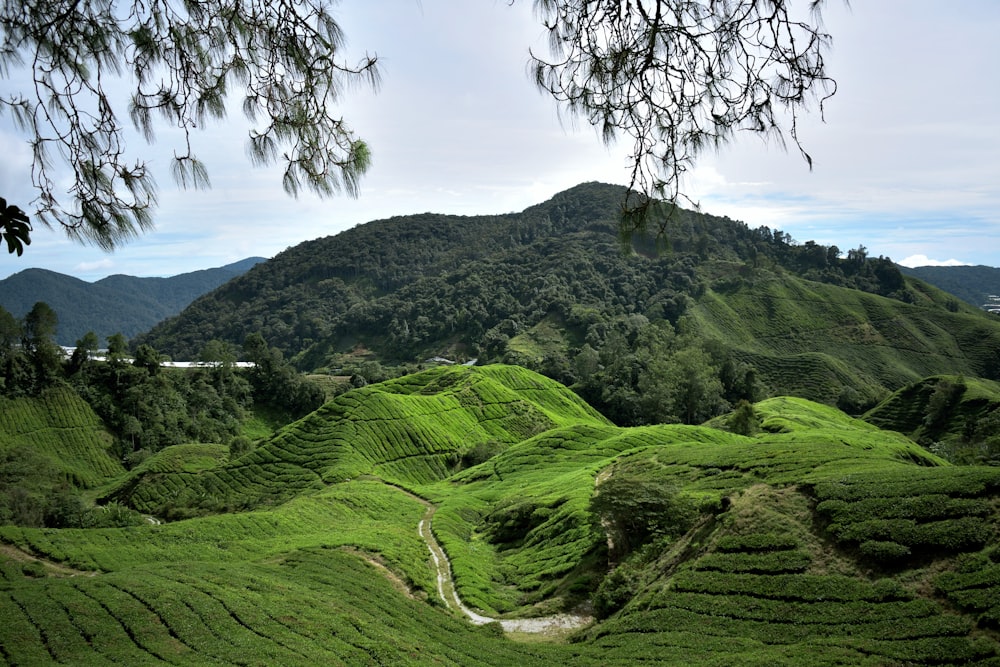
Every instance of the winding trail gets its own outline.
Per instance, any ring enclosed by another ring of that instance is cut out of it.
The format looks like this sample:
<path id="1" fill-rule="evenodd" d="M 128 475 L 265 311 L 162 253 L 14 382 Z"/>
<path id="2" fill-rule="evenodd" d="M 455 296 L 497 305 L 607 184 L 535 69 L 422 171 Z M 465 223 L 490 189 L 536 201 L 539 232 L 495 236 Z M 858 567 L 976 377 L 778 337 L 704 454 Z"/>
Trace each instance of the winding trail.
<path id="1" fill-rule="evenodd" d="M 570 614 L 562 614 L 542 617 L 519 619 L 497 619 L 481 615 L 468 607 L 462 602 L 454 586 L 450 561 L 431 530 L 431 522 L 437 507 L 423 499 L 408 493 L 427 507 L 425 515 L 418 524 L 418 532 L 427 545 L 432 556 L 437 574 L 437 585 L 439 596 L 449 608 L 459 611 L 471 620 L 474 624 L 481 625 L 493 622 L 499 622 L 505 632 L 534 633 L 543 633 L 576 629 L 588 625 L 593 621 L 592 617 Z"/>

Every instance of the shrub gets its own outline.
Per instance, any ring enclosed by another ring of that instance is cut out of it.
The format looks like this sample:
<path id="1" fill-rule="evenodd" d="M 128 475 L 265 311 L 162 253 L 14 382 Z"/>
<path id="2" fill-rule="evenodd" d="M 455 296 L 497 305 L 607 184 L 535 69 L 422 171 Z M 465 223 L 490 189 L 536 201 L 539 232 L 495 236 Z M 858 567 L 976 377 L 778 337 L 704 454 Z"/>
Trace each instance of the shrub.
<path id="1" fill-rule="evenodd" d="M 859 546 L 859 551 L 864 557 L 880 561 L 892 561 L 901 559 L 909 556 L 911 552 L 909 547 L 890 541 L 880 541 L 873 540 L 862 542 Z"/>
<path id="2" fill-rule="evenodd" d="M 676 536 L 684 533 L 693 525 L 698 515 L 697 505 L 692 498 L 680 494 L 672 484 L 663 480 L 644 478 L 629 472 L 619 471 L 599 485 L 591 499 L 589 508 L 611 540 L 614 552 L 620 557 L 628 554 L 656 535 Z"/>

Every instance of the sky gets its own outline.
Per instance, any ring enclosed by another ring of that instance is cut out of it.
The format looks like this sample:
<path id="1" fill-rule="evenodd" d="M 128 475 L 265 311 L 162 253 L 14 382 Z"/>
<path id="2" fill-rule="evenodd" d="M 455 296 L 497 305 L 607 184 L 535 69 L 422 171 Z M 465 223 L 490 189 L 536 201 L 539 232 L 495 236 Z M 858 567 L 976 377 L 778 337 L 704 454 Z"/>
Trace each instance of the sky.
<path id="1" fill-rule="evenodd" d="M 162 127 L 152 146 L 136 137 L 129 150 L 151 161 L 161 191 L 155 229 L 112 253 L 68 240 L 61 231 L 36 226 L 31 245 L 22 257 L 0 253 L 0 278 L 34 266 L 92 281 L 111 274 L 167 276 L 226 264 L 250 256 L 270 257 L 289 247 L 376 219 L 426 212 L 469 215 L 517 212 L 584 181 L 627 183 L 627 144 L 606 147 L 593 128 L 562 116 L 554 101 L 538 92 L 527 73 L 528 48 L 547 54 L 545 33 L 528 0 L 342 0 L 334 9 L 348 40 L 347 57 L 354 61 L 371 52 L 379 57 L 383 78 L 379 92 L 361 88 L 348 91 L 337 109 L 372 149 L 373 162 L 357 198 L 288 197 L 282 189 L 280 168 L 253 168 L 245 155 L 247 123 L 238 111 L 194 136 L 194 152 L 206 163 L 214 187 L 206 191 L 179 190 L 167 171 L 178 137 Z M 783 230 L 797 240 L 837 245 L 842 251 L 864 245 L 871 256 L 885 255 L 905 265 L 954 264 L 1000 265 L 1000 74 L 994 39 L 1000 31 L 1000 4 L 994 0 L 893 0 L 861 1 L 826 0 L 823 23 L 834 39 L 826 66 L 839 85 L 837 95 L 826 103 L 824 118 L 811 114 L 800 123 L 800 137 L 814 160 L 811 171 L 794 147 L 788 151 L 748 134 L 718 152 L 702 155 L 683 188 L 704 212 Z M 0 195 L 18 204 L 31 201 L 29 149 L 6 115 L 0 118 Z M 0 87 L 5 93 L 18 84 L 15 72 Z"/>

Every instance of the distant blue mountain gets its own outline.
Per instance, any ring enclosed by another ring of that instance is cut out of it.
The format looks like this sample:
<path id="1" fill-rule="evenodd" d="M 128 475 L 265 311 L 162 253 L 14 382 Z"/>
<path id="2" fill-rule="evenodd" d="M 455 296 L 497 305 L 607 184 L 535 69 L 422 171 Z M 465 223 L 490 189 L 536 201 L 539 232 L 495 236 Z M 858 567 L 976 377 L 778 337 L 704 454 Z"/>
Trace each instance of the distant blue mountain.
<path id="1" fill-rule="evenodd" d="M 0 305 L 16 317 L 23 317 L 39 300 L 46 303 L 58 314 L 59 322 L 56 339 L 60 345 L 72 345 L 88 331 L 96 333 L 103 344 L 108 336 L 121 332 L 127 339 L 148 330 L 161 321 L 178 313 L 198 297 L 243 274 L 267 258 L 251 257 L 225 266 L 186 273 L 166 278 L 152 277 L 137 277 L 118 274 L 90 283 L 71 276 L 43 269 L 30 268 L 0 280 Z"/>

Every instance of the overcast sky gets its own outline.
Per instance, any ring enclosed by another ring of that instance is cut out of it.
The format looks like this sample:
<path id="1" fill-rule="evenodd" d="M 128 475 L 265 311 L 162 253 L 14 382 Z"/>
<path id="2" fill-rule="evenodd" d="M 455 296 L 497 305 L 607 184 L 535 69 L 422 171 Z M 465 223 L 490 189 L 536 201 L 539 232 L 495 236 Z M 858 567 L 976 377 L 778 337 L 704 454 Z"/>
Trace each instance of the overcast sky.
<path id="1" fill-rule="evenodd" d="M 345 0 L 336 7 L 353 61 L 368 52 L 378 54 L 383 74 L 382 91 L 352 90 L 342 105 L 343 116 L 371 146 L 374 160 L 358 199 L 288 198 L 281 189 L 280 170 L 251 168 L 245 154 L 246 124 L 238 113 L 195 137 L 195 151 L 207 165 L 214 187 L 208 191 L 178 191 L 165 170 L 175 147 L 170 133 L 161 131 L 155 144 L 135 146 L 153 161 L 161 191 L 155 231 L 111 254 L 67 241 L 61 232 L 37 229 L 24 257 L 0 255 L 0 277 L 35 266 L 91 280 L 115 273 L 159 277 L 216 266 L 254 255 L 269 257 L 288 247 L 378 218 L 415 213 L 493 214 L 519 211 L 583 181 L 626 182 L 626 146 L 605 148 L 592 128 L 561 123 L 554 101 L 539 94 L 526 73 L 529 47 L 545 50 L 544 32 L 526 0 L 381 0 Z M 1000 1 L 865 0 L 851 3 L 827 0 L 825 23 L 835 42 L 827 64 L 840 89 L 827 106 L 825 123 L 815 116 L 806 120 L 800 134 L 815 162 L 811 172 L 800 156 L 748 136 L 720 153 L 703 156 L 685 190 L 707 212 L 784 230 L 800 242 L 811 240 L 847 249 L 865 245 L 870 253 L 912 265 L 946 262 L 1000 266 L 1000 90 L 995 36 L 1000 33 Z M 0 119 L 0 195 L 20 204 L 32 199 L 27 149 L 5 116 Z M 0 80 L 0 91 L 13 84 Z"/>

